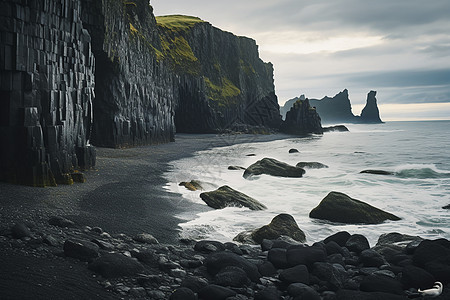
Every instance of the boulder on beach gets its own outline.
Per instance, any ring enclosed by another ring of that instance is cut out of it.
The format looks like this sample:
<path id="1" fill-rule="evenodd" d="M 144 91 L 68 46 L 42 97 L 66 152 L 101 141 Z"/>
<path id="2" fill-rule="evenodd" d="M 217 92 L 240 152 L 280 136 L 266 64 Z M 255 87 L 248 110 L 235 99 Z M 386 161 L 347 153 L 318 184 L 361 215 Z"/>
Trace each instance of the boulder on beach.
<path id="1" fill-rule="evenodd" d="M 247 168 L 242 176 L 247 179 L 251 177 L 251 176 L 265 174 L 273 176 L 284 177 L 292 177 L 297 178 L 302 177 L 305 172 L 305 170 L 301 168 L 290 165 L 271 158 L 265 158 L 258 161 Z"/>
<path id="2" fill-rule="evenodd" d="M 318 206 L 311 211 L 309 215 L 312 218 L 348 224 L 379 224 L 387 220 L 398 221 L 400 218 L 390 213 L 383 211 L 359 200 L 354 199 L 340 192 L 330 192 L 321 202 Z"/>
<path id="3" fill-rule="evenodd" d="M 395 173 L 393 172 L 381 170 L 364 170 L 359 173 L 362 173 L 372 174 L 379 175 L 394 175 Z"/>
<path id="4" fill-rule="evenodd" d="M 94 261 L 89 265 L 89 269 L 101 275 L 105 278 L 113 278 L 132 275 L 137 274 L 144 270 L 144 266 L 135 259 L 126 256 L 119 253 L 107 253 L 102 256 Z"/>
<path id="5" fill-rule="evenodd" d="M 274 240 L 279 238 L 285 236 L 289 237 L 296 241 L 304 243 L 306 239 L 305 233 L 299 228 L 295 220 L 291 215 L 287 214 L 280 214 L 273 218 L 270 224 L 265 225 L 260 228 L 250 231 L 243 232 L 234 238 L 235 241 L 244 243 L 257 244 L 261 244 L 264 239 L 270 240 Z"/>
<path id="6" fill-rule="evenodd" d="M 189 190 L 192 191 L 203 190 L 203 188 L 199 181 L 193 180 L 189 181 L 191 182 L 182 182 L 178 185 L 181 186 L 183 186 Z"/>
<path id="7" fill-rule="evenodd" d="M 328 168 L 328 166 L 319 162 L 300 162 L 298 163 L 297 163 L 296 167 L 301 168 L 318 169 L 324 168 Z"/>
<path id="8" fill-rule="evenodd" d="M 266 206 L 254 199 L 240 192 L 235 190 L 228 186 L 223 186 L 218 189 L 214 191 L 201 193 L 200 196 L 203 201 L 209 206 L 216 209 L 222 209 L 226 207 L 246 207 L 252 210 L 262 210 L 266 209 Z"/>
<path id="9" fill-rule="evenodd" d="M 89 241 L 76 239 L 70 239 L 66 240 L 63 247 L 65 256 L 74 258 L 78 259 L 82 261 L 90 262 L 91 261 L 99 256 L 99 246 L 96 244 Z"/>

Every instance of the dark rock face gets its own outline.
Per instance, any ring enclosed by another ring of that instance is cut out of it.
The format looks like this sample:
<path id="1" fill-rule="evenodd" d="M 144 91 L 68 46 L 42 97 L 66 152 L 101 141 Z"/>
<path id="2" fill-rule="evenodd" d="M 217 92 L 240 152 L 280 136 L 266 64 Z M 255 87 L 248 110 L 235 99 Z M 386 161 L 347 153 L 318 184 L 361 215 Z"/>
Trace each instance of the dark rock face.
<path id="1" fill-rule="evenodd" d="M 376 91 L 370 91 L 367 96 L 367 99 L 366 104 L 361 113 L 360 118 L 360 122 L 367 123 L 382 123 L 382 122 L 380 118 L 378 106 L 377 107 Z"/>
<path id="2" fill-rule="evenodd" d="M 300 100 L 296 101 L 293 105 L 289 112 L 287 112 L 286 117 L 281 126 L 280 131 L 288 134 L 299 135 L 305 135 L 313 133 L 316 134 L 322 134 L 323 132 L 321 123 L 321 119 L 315 108 L 311 107 L 308 99 L 304 100 L 305 101 Z"/>
<path id="3" fill-rule="evenodd" d="M 84 29 L 80 17 L 82 12 L 81 1 L 69 1 L 55 0 L 51 5 L 45 0 L 28 2 L 2 1 L 1 31 L 2 35 L 0 66 L 0 135 L 2 139 L 0 143 L 0 180 L 35 186 L 52 186 L 59 182 L 64 182 L 63 175 L 68 173 L 73 168 L 88 168 L 95 165 L 95 151 L 89 144 L 92 122 L 94 87 L 94 67 L 95 61 L 91 48 L 91 37 L 88 31 Z"/>
<path id="4" fill-rule="evenodd" d="M 192 84 L 192 80 L 186 80 L 185 84 L 181 85 L 175 119 L 178 132 L 213 132 L 229 129 L 233 130 L 241 125 L 275 128 L 279 127 L 281 120 L 277 98 L 274 91 L 272 64 L 263 62 L 259 57 L 256 42 L 249 38 L 236 36 L 230 33 L 222 31 L 206 22 L 197 22 L 187 30 L 178 30 L 174 33 L 174 27 L 166 24 L 161 17 L 160 34 L 169 45 L 176 46 L 179 41 L 185 41 L 191 50 L 190 56 L 193 62 L 189 68 L 171 63 L 178 74 L 189 74 L 189 78 L 194 78 L 196 83 Z"/>
<path id="5" fill-rule="evenodd" d="M 95 80 L 94 124 L 92 140 L 95 145 L 110 147 L 126 147 L 147 144 L 169 142 L 173 137 L 175 131 L 174 118 L 175 99 L 174 78 L 169 68 L 158 59 L 155 49 L 161 49 L 155 18 L 147 1 L 135 1 L 126 3 L 119 1 L 97 1 L 83 0 L 83 10 L 82 14 L 83 24 L 92 36 L 92 50 L 96 59 Z"/>
<path id="6" fill-rule="evenodd" d="M 252 210 L 262 210 L 267 208 L 262 204 L 256 200 L 244 194 L 233 189 L 228 186 L 223 186 L 218 189 L 211 192 L 206 192 L 199 195 L 205 203 L 209 206 L 216 209 L 221 209 L 230 206 L 243 207 L 247 207 Z"/>
<path id="7" fill-rule="evenodd" d="M 337 94 L 332 98 L 329 97 L 325 97 L 320 100 L 310 99 L 311 106 L 316 107 L 316 109 L 321 118 L 323 123 L 349 122 L 355 122 L 355 117 L 352 112 L 351 104 L 349 98 L 348 90 L 346 89 L 341 92 Z"/>
<path id="8" fill-rule="evenodd" d="M 279 161 L 271 158 L 265 158 L 258 161 L 247 168 L 242 176 L 247 179 L 254 175 L 258 175 L 265 174 L 273 176 L 286 177 L 293 177 L 295 178 L 302 177 L 305 172 L 305 170 L 301 168 L 295 167 Z"/>
<path id="9" fill-rule="evenodd" d="M 301 242 L 306 242 L 306 237 L 304 233 L 298 226 L 295 220 L 291 215 L 285 214 L 280 214 L 273 218 L 270 224 L 264 226 L 255 230 L 248 232 L 244 232 L 238 235 L 234 240 L 240 242 L 244 242 L 252 244 L 261 244 L 264 239 L 271 240 L 275 240 L 283 236 L 289 237 L 296 241 Z"/>
<path id="10" fill-rule="evenodd" d="M 172 27 L 154 17 L 152 8 L 146 0 L 127 1 L 57 0 L 50 3 L 46 0 L 38 0 L 31 3 L 2 2 L 2 42 L 0 50 L 0 133 L 2 137 L 0 149 L 0 180 L 36 186 L 46 186 L 58 183 L 72 184 L 71 169 L 88 169 L 95 165 L 95 149 L 90 144 L 109 147 L 124 147 L 173 141 L 175 131 L 204 133 L 234 130 L 263 133 L 279 127 L 281 119 L 273 82 L 273 66 L 260 60 L 255 40 L 224 32 L 199 19 L 191 24 L 193 17 L 183 17 L 180 28 Z M 74 180 L 84 181 L 78 174 Z"/>
<path id="11" fill-rule="evenodd" d="M 351 198 L 343 193 L 335 192 L 331 192 L 325 197 L 319 205 L 310 212 L 310 217 L 313 218 L 327 220 L 334 222 L 353 224 L 361 223 L 362 224 L 378 224 L 388 220 L 396 221 L 401 219 L 396 216 L 383 211 L 361 201 Z"/>

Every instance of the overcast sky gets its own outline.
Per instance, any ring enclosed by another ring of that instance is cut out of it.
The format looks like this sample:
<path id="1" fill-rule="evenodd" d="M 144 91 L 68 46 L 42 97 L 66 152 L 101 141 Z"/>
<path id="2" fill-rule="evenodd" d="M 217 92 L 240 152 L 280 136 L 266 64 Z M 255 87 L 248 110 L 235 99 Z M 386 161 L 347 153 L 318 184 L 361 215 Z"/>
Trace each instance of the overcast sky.
<path id="1" fill-rule="evenodd" d="M 429 119 L 450 119 L 450 0 L 379 0 L 375 1 L 353 0 L 261 0 L 255 1 L 151 0 L 155 15 L 181 14 L 198 16 L 218 28 L 255 39 L 259 47 L 261 59 L 274 63 L 275 73 L 275 86 L 280 104 L 291 98 L 304 94 L 310 98 L 321 98 L 325 96 L 333 96 L 344 89 L 348 89 L 354 113 L 359 115 L 369 90 L 376 90 L 382 116 L 386 119 L 424 118 Z"/>

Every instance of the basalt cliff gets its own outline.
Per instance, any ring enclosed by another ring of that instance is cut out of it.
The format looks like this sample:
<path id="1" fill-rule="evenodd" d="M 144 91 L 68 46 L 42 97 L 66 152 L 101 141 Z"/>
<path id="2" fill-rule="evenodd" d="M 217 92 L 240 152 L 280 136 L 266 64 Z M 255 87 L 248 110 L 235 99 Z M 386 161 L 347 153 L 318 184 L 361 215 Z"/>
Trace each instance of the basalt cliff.
<path id="1" fill-rule="evenodd" d="M 9 0 L 0 2 L 0 140 L 0 180 L 38 186 L 54 185 L 58 183 L 71 183 L 74 170 L 90 168 L 95 165 L 95 148 L 91 146 L 126 147 L 173 141 L 175 132 L 207 133 L 231 130 L 250 131 L 263 131 L 281 126 L 281 119 L 273 82 L 273 66 L 259 59 L 257 42 L 249 38 L 235 36 L 195 17 L 178 16 L 154 17 L 152 8 L 146 0 L 125 1 L 121 0 L 53 0 L 15 1 Z"/>
<path id="2" fill-rule="evenodd" d="M 355 116 L 352 112 L 352 108 L 347 89 L 346 89 L 331 98 L 327 96 L 319 100 L 317 99 L 310 99 L 309 101 L 311 106 L 315 107 L 322 120 L 322 123 L 332 124 L 333 123 L 383 123 L 380 117 L 378 106 L 377 107 L 376 91 L 370 91 L 367 96 L 366 104 L 360 116 Z M 303 95 L 299 98 L 295 98 L 287 101 L 284 106 L 280 109 L 283 116 L 298 99 L 305 99 Z"/>

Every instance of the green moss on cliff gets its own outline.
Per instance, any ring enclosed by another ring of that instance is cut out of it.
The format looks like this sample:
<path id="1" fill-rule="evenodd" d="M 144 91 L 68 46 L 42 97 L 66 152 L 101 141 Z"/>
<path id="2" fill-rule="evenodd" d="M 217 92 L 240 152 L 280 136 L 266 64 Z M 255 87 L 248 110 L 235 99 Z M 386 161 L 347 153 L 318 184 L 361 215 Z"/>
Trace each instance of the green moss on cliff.
<path id="1" fill-rule="evenodd" d="M 231 105 L 235 105 L 237 102 L 237 98 L 241 93 L 240 89 L 233 84 L 228 78 L 224 77 L 221 78 L 221 82 L 218 84 L 213 83 L 208 77 L 204 77 L 204 79 L 209 98 L 211 100 L 217 103 L 218 107 L 225 107 Z"/>
<path id="2" fill-rule="evenodd" d="M 156 17 L 157 25 L 173 31 L 184 31 L 188 30 L 198 23 L 203 23 L 204 21 L 197 17 L 181 15 L 170 15 L 166 16 L 160 16 Z"/>

